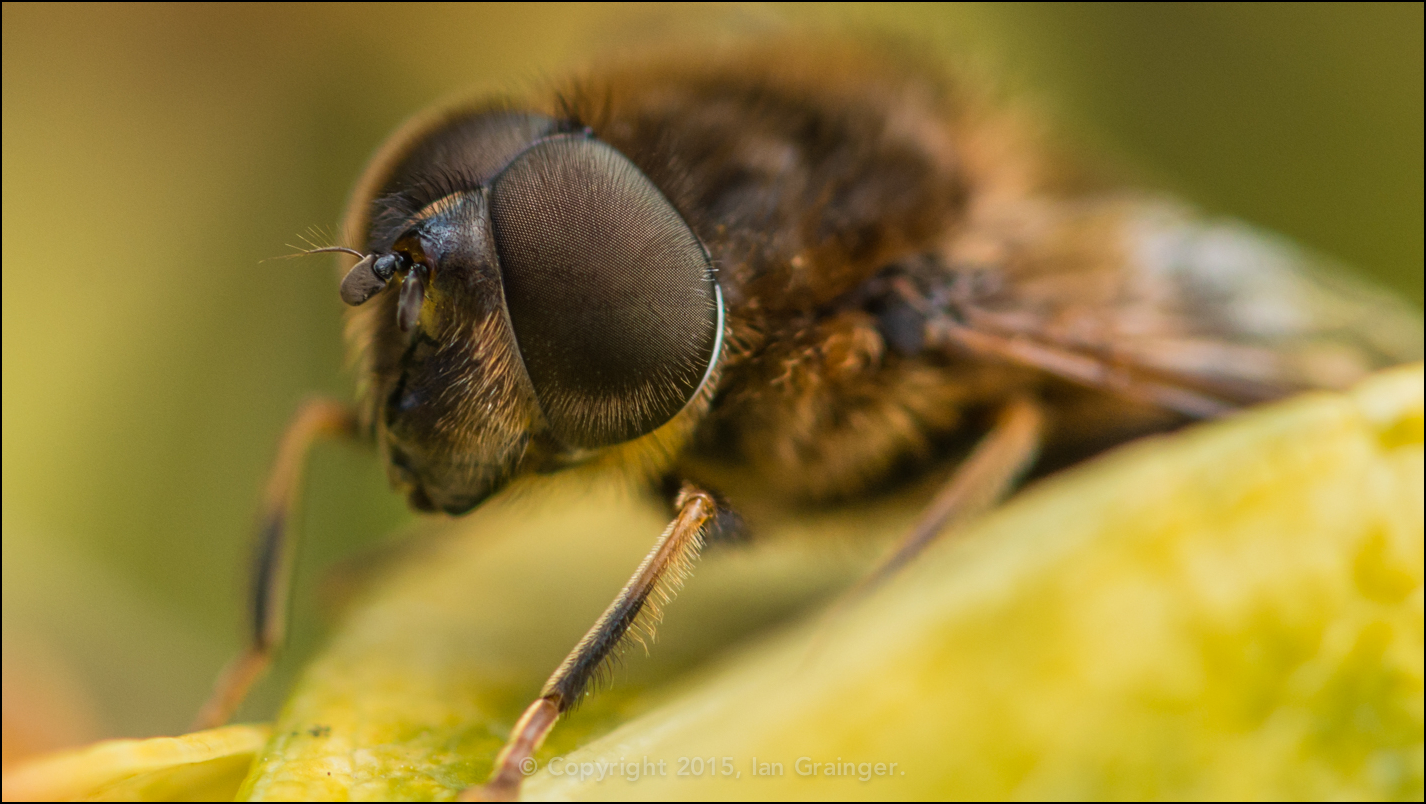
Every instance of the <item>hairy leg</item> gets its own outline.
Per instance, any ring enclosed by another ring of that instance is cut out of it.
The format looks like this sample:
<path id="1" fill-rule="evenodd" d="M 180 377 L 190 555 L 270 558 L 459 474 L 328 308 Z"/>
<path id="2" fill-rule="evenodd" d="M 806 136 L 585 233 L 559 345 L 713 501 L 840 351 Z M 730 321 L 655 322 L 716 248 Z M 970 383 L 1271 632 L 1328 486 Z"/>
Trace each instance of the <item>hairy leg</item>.
<path id="1" fill-rule="evenodd" d="M 677 514 L 624 588 L 545 684 L 540 697 L 527 708 L 518 721 L 508 742 L 497 756 L 491 776 L 484 786 L 468 789 L 462 796 L 462 800 L 512 800 L 517 797 L 524 769 L 561 714 L 576 704 L 603 663 L 627 635 L 642 640 L 650 635 L 660 616 L 660 607 L 671 601 L 701 550 L 707 529 L 717 516 L 717 506 L 712 495 L 689 484 L 684 484 L 676 499 Z"/>

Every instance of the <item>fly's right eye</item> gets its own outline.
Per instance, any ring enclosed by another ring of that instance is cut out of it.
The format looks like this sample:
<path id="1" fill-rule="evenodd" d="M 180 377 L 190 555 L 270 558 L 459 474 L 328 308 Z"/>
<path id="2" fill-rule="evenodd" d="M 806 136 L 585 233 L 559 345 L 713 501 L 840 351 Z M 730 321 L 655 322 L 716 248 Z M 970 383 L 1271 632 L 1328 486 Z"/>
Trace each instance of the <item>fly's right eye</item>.
<path id="1" fill-rule="evenodd" d="M 579 135 L 548 138 L 524 151 L 490 185 L 490 214 L 507 306 L 521 356 L 542 409 L 556 436 L 570 446 L 597 447 L 626 441 L 651 431 L 674 417 L 697 392 L 717 358 L 723 305 L 706 250 L 671 203 L 634 164 L 608 144 Z"/>

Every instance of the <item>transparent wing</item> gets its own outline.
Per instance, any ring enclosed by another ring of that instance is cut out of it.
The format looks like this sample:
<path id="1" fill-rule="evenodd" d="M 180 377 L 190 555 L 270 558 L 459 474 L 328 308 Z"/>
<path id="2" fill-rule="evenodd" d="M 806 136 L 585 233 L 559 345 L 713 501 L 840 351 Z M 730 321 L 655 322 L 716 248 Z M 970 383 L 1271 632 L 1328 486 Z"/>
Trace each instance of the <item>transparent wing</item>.
<path id="1" fill-rule="evenodd" d="M 1344 387 L 1377 368 L 1422 358 L 1423 331 L 1420 313 L 1391 295 L 1348 278 L 1346 271 L 1280 238 L 1233 221 L 1206 220 L 1170 203 L 1138 198 L 1115 198 L 1085 202 L 1062 201 L 981 208 L 936 261 L 942 272 L 938 281 L 910 283 L 931 315 L 926 329 L 933 343 L 1028 365 L 1083 384 L 1112 389 L 1199 418 L 1304 389 Z"/>

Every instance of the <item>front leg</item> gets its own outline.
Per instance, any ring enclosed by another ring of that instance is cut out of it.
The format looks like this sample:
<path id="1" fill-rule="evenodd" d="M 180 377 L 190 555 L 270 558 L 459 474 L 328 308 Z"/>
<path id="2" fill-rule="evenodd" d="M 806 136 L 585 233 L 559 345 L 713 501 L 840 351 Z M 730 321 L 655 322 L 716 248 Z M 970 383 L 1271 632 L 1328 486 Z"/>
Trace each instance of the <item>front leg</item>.
<path id="1" fill-rule="evenodd" d="M 212 729 L 227 723 L 252 685 L 266 669 L 285 638 L 288 598 L 292 580 L 294 541 L 291 530 L 305 464 L 312 446 L 320 440 L 335 438 L 355 439 L 358 435 L 358 417 L 350 406 L 330 399 L 318 398 L 306 401 L 292 419 L 283 435 L 263 498 L 258 536 L 253 558 L 248 615 L 251 619 L 248 642 L 242 653 L 225 668 L 195 720 L 194 730 Z"/>
<path id="2" fill-rule="evenodd" d="M 514 800 L 518 794 L 524 768 L 561 715 L 577 703 L 602 664 L 628 634 L 644 642 L 661 618 L 661 607 L 671 601 L 690 571 L 703 546 L 706 529 L 719 510 L 712 495 L 685 482 L 676 499 L 677 514 L 624 588 L 545 684 L 540 697 L 528 707 L 517 722 L 509 740 L 497 756 L 491 776 L 485 785 L 464 791 L 462 800 Z"/>

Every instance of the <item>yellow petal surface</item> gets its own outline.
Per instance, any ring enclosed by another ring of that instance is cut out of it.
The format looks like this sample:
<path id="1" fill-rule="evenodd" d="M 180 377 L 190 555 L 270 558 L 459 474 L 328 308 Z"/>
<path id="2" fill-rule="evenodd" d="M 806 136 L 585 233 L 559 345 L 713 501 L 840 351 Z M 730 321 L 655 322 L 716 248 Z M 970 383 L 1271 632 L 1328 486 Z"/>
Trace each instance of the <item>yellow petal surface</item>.
<path id="1" fill-rule="evenodd" d="M 523 792 L 530 798 L 1420 798 L 1423 792 L 1423 369 L 1414 366 L 1379 374 L 1351 393 L 1309 395 L 1164 438 L 1142 441 L 1031 487 L 1010 503 L 939 545 L 873 597 L 777 625 L 845 583 L 866 561 L 831 531 L 892 535 L 905 525 L 892 514 L 805 524 L 806 532 L 738 553 L 708 557 L 673 607 L 652 658 L 632 657 L 613 687 L 557 726 Z M 481 512 L 403 566 L 358 610 L 300 682 L 242 792 L 255 798 L 448 798 L 482 779 L 517 713 L 629 573 L 662 524 L 656 511 L 602 499 L 565 507 L 535 498 Z"/>
<path id="2" fill-rule="evenodd" d="M 60 753 L 26 763 L 4 774 L 3 800 L 7 801 L 231 801 L 270 732 L 266 726 L 236 725 L 177 737 L 105 741 L 78 750 Z"/>

